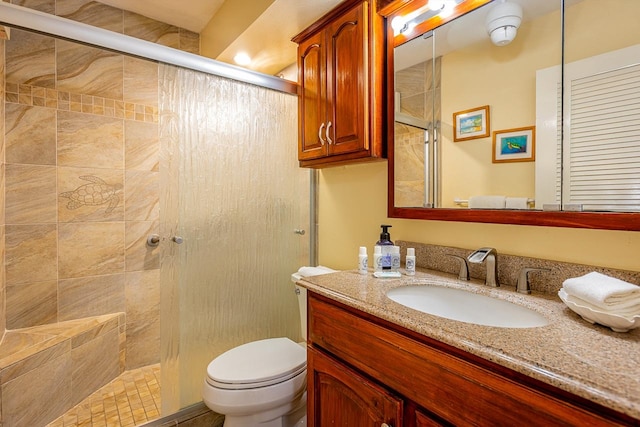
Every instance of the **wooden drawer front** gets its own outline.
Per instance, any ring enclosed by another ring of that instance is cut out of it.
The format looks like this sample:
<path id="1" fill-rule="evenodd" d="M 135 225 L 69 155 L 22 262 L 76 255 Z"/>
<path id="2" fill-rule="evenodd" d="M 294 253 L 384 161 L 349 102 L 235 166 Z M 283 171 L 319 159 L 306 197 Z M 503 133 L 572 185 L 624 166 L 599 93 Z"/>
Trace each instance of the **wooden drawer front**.
<path id="1" fill-rule="evenodd" d="M 309 293 L 309 340 L 312 346 L 318 346 L 323 348 L 442 418 L 458 426 L 471 425 L 513 426 L 525 424 L 529 426 L 573 425 L 577 426 L 620 425 L 565 402 L 466 361 L 386 328 L 320 299 Z"/>

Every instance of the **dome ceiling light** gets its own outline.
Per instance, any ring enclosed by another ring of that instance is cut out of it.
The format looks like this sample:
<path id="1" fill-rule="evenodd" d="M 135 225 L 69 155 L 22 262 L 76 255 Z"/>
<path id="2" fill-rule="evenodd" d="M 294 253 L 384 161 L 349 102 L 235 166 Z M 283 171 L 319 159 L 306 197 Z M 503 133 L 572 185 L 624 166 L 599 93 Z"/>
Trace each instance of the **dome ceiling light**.
<path id="1" fill-rule="evenodd" d="M 522 7 L 516 3 L 510 2 L 502 0 L 491 9 L 487 15 L 485 23 L 487 31 L 493 44 L 497 46 L 504 46 L 512 42 L 515 38 L 523 17 Z"/>

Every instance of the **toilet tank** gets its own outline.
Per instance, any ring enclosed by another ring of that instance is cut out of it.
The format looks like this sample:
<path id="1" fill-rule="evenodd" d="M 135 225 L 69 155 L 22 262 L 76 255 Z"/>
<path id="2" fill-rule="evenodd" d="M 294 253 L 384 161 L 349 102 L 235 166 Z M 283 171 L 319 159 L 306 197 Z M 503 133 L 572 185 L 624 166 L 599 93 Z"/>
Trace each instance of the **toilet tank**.
<path id="1" fill-rule="evenodd" d="M 307 341 L 307 289 L 295 283 L 303 277 L 298 273 L 294 273 L 290 276 L 293 283 L 294 283 L 296 296 L 297 296 L 301 327 L 301 334 L 303 341 Z"/>
<path id="2" fill-rule="evenodd" d="M 301 334 L 303 341 L 307 341 L 307 289 L 296 284 L 295 286 L 295 290 L 298 300 L 299 311 L 301 323 Z M 302 267 L 295 273 L 291 274 L 291 279 L 294 284 L 299 280 L 306 277 L 331 273 L 338 271 L 327 267 L 321 266 L 315 267 Z"/>
<path id="3" fill-rule="evenodd" d="M 303 341 L 307 341 L 307 289 L 301 286 L 295 285 L 295 290 L 298 300 L 299 311 L 301 323 L 301 334 Z"/>

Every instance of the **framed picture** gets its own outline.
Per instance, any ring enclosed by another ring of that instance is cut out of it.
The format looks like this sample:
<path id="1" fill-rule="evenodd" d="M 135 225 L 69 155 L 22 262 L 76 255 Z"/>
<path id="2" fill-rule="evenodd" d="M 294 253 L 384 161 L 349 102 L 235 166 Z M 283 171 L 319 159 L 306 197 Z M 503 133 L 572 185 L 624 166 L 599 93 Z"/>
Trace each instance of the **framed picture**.
<path id="1" fill-rule="evenodd" d="M 493 163 L 514 162 L 526 162 L 535 160 L 535 127 L 526 127 L 502 130 L 493 132 L 493 139 L 492 143 L 493 149 Z"/>
<path id="2" fill-rule="evenodd" d="M 454 113 L 453 114 L 454 142 L 462 141 L 486 137 L 490 137 L 490 122 L 489 105 Z"/>

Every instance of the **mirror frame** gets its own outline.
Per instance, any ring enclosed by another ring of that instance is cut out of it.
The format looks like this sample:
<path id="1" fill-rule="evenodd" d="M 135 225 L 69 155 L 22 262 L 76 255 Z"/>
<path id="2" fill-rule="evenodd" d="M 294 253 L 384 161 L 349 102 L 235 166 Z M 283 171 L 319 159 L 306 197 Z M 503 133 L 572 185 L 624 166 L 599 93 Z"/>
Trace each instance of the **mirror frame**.
<path id="1" fill-rule="evenodd" d="M 387 211 L 388 217 L 394 218 L 504 224 L 596 229 L 634 231 L 640 231 L 640 213 L 626 212 L 590 212 L 544 211 L 493 210 L 489 209 L 475 210 L 466 210 L 451 208 L 410 208 L 394 206 L 395 193 L 394 178 L 394 97 L 394 47 L 408 41 L 494 0 L 465 0 L 456 7 L 453 14 L 446 19 L 436 16 L 416 26 L 411 33 L 394 36 L 390 23 L 394 17 L 405 15 L 427 4 L 429 0 L 395 0 L 386 3 L 379 12 L 386 20 L 386 49 L 386 66 L 387 80 L 386 99 L 388 171 L 388 200 Z"/>

